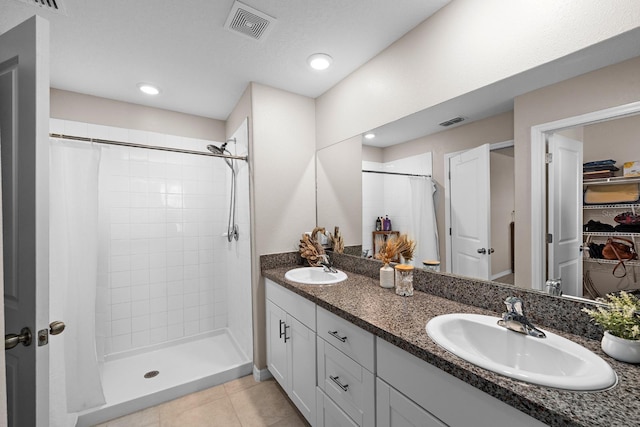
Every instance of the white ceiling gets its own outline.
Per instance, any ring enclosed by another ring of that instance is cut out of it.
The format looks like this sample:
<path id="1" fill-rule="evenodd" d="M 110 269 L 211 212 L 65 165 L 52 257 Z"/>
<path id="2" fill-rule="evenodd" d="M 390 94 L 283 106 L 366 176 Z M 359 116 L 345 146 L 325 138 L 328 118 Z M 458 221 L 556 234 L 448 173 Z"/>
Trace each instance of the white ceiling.
<path id="1" fill-rule="evenodd" d="M 90 0 L 58 0 L 66 13 L 53 12 L 32 4 L 33 0 L 0 0 L 0 34 L 36 13 L 51 21 L 51 87 L 223 120 L 227 118 L 249 82 L 256 82 L 314 98 L 322 94 L 450 1 L 441 0 L 243 0 L 243 3 L 277 19 L 276 25 L 264 41 L 254 41 L 223 28 L 234 1 L 230 0 Z M 334 59 L 332 68 L 322 72 L 311 70 L 306 63 L 307 56 L 318 52 L 329 53 Z M 150 82 L 159 85 L 163 93 L 153 99 L 142 94 L 135 88 L 138 82 Z"/>

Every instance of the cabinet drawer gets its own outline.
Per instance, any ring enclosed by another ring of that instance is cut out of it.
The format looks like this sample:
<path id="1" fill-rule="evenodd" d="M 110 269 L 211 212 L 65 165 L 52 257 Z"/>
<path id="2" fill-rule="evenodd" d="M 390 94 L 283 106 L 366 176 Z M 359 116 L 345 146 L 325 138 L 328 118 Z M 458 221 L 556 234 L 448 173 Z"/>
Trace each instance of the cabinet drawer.
<path id="1" fill-rule="evenodd" d="M 360 328 L 332 313 L 320 307 L 317 307 L 317 334 L 329 343 L 360 364 L 371 372 L 375 372 L 374 356 L 375 348 L 375 340 L 372 334 Z"/>
<path id="2" fill-rule="evenodd" d="M 357 427 L 357 425 L 330 399 L 319 389 L 317 389 L 317 418 L 316 427 Z"/>
<path id="3" fill-rule="evenodd" d="M 317 339 L 318 385 L 344 412 L 360 426 L 375 426 L 375 412 L 374 375 L 362 366 L 319 337 Z"/>
<path id="4" fill-rule="evenodd" d="M 315 304 L 299 295 L 296 294 L 268 279 L 265 279 L 266 298 L 284 310 L 313 331 L 316 330 Z"/>
<path id="5" fill-rule="evenodd" d="M 377 417 L 377 427 L 417 426 L 426 427 L 449 427 L 442 422 L 393 388 L 378 378 L 376 382 L 376 387 L 377 401 L 376 405 Z"/>

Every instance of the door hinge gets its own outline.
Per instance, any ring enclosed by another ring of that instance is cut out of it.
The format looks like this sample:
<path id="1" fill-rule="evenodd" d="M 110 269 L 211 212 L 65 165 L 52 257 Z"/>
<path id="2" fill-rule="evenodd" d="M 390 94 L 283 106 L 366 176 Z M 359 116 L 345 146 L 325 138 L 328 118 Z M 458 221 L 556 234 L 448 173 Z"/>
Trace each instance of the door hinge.
<path id="1" fill-rule="evenodd" d="M 553 158 L 552 153 L 546 153 L 545 156 L 545 163 L 548 164 L 552 162 Z"/>
<path id="2" fill-rule="evenodd" d="M 452 234 L 452 230 L 453 229 L 449 228 L 449 233 L 450 237 Z"/>
<path id="3" fill-rule="evenodd" d="M 449 170 L 448 175 L 448 179 L 451 180 L 451 173 Z"/>
<path id="4" fill-rule="evenodd" d="M 553 243 L 553 235 L 550 233 L 548 233 L 547 236 L 547 243 L 549 244 Z"/>

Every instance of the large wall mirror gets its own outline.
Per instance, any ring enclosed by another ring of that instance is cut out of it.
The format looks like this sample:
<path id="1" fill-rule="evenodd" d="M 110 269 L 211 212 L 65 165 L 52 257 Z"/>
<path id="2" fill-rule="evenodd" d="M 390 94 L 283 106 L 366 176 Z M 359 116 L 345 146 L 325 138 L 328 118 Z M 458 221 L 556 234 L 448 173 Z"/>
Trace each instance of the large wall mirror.
<path id="1" fill-rule="evenodd" d="M 463 202 L 452 202 L 449 172 L 457 173 L 457 164 L 468 160 L 459 156 L 484 146 L 489 158 L 489 216 L 486 220 L 492 232 L 489 242 L 474 249 L 491 252 L 487 275 L 480 278 L 513 284 L 528 289 L 546 291 L 544 281 L 562 276 L 563 295 L 591 299 L 617 290 L 640 288 L 640 262 L 631 260 L 622 267 L 612 274 L 619 261 L 587 258 L 582 250 L 591 242 L 603 245 L 609 237 L 623 237 L 640 246 L 640 230 L 616 230 L 616 216 L 627 213 L 640 214 L 640 202 L 591 206 L 583 205 L 584 190 L 599 184 L 582 180 L 582 163 L 613 159 L 618 170 L 611 173 L 622 176 L 625 162 L 640 160 L 637 139 L 640 131 L 640 109 L 624 108 L 576 125 L 547 129 L 544 133 L 544 152 L 554 152 L 557 138 L 578 142 L 580 152 L 571 169 L 567 167 L 560 168 L 571 180 L 573 199 L 536 206 L 527 206 L 526 216 L 518 211 L 518 197 L 531 200 L 530 190 L 518 182 L 533 183 L 543 178 L 545 189 L 540 197 L 552 196 L 559 180 L 549 181 L 547 172 L 532 164 L 529 137 L 533 125 L 552 121 L 532 119 L 531 125 L 518 129 L 518 122 L 526 122 L 520 115 L 533 110 L 532 103 L 514 111 L 504 107 L 469 123 L 462 123 L 438 132 L 432 130 L 421 136 L 412 133 L 412 139 L 384 146 L 370 145 L 360 134 L 318 151 L 317 223 L 326 227 L 341 226 L 347 245 L 361 245 L 363 256 L 371 255 L 373 243 L 371 234 L 378 216 L 389 215 L 395 228 L 409 233 L 420 242 L 408 216 L 411 204 L 407 202 L 397 213 L 392 212 L 393 197 L 411 193 L 411 184 L 397 179 L 362 171 L 378 168 L 408 175 L 430 175 L 435 193 L 433 201 L 438 242 L 435 253 L 424 258 L 440 257 L 441 270 L 478 278 L 475 272 L 466 273 L 462 256 L 456 255 L 453 229 L 478 217 L 477 208 L 466 202 L 475 190 L 463 196 Z M 574 241 L 569 258 L 560 259 L 562 235 L 552 227 L 566 228 L 572 226 Z M 514 245 L 514 231 L 518 226 L 518 218 L 522 218 L 527 233 L 533 241 L 522 246 Z M 540 271 L 535 271 L 535 261 L 518 277 L 518 254 L 528 260 L 538 258 Z M 585 231 L 584 227 L 590 220 L 613 226 L 613 231 Z M 559 105 L 558 112 L 537 114 L 541 117 L 572 117 L 578 114 L 566 114 Z M 538 111 L 556 108 L 552 100 L 547 104 L 542 98 L 535 106 Z M 543 230 L 532 226 L 536 209 L 541 211 Z M 575 78 L 567 81 L 566 86 L 587 84 Z M 397 129 L 402 121 L 375 130 Z M 617 104 L 588 100 L 593 106 Z M 630 101 L 613 92 L 610 98 Z M 556 209 L 562 204 L 571 206 L 570 211 Z M 597 76 L 602 81 L 608 77 L 606 71 Z M 520 147 L 517 138 L 523 139 L 523 132 L 527 139 Z M 629 180 L 637 186 L 640 178 Z M 572 262 L 576 269 L 564 268 Z M 611 86 L 620 92 L 623 87 Z"/>

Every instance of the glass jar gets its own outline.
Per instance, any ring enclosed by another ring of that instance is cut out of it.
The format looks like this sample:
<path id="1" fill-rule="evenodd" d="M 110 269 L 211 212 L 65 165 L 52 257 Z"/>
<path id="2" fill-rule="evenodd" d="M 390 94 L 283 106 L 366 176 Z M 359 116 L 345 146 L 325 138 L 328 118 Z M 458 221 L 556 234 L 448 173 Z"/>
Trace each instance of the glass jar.
<path id="1" fill-rule="evenodd" d="M 425 270 L 427 270 L 439 272 L 440 270 L 440 261 L 434 260 L 424 260 L 423 262 L 423 266 Z"/>
<path id="2" fill-rule="evenodd" d="M 397 295 L 404 296 L 413 296 L 413 277 L 414 267 L 411 265 L 401 264 L 395 266 L 395 290 Z"/>

